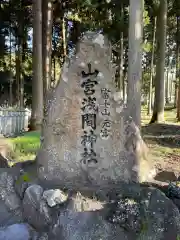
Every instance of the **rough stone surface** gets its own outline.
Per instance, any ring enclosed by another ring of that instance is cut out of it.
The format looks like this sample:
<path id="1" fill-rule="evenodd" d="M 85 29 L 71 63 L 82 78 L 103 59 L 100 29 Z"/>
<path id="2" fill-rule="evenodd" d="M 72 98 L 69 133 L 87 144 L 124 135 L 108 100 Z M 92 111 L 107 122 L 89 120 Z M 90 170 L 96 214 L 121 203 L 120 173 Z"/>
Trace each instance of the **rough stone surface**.
<path id="1" fill-rule="evenodd" d="M 122 229 L 117 226 L 111 224 L 106 221 L 100 216 L 98 212 L 72 212 L 64 211 L 66 212 L 61 212 L 57 224 L 55 225 L 53 230 L 51 234 L 51 239 L 57 239 L 57 235 L 59 239 L 70 240 L 93 240 L 97 239 L 106 240 L 111 240 L 109 239 L 117 240 L 121 239 L 126 240 L 133 240 L 133 236 L 126 232 Z"/>
<path id="2" fill-rule="evenodd" d="M 168 197 L 174 198 L 172 197 L 180 199 L 180 187 L 177 185 L 173 183 L 170 183 L 168 187 Z"/>
<path id="3" fill-rule="evenodd" d="M 69 63 L 65 63 L 61 81 L 56 89 L 52 91 L 47 102 L 41 148 L 37 156 L 39 167 L 38 175 L 41 180 L 49 182 L 54 186 L 59 186 L 60 183 L 64 185 L 84 185 L 89 183 L 102 185 L 111 182 L 137 182 L 139 169 L 137 151 L 141 154 L 144 144 L 140 136 L 140 132 L 129 117 L 130 115 L 127 110 L 115 89 L 113 82 L 115 70 L 111 61 L 111 46 L 107 39 L 101 34 L 89 32 L 84 35 L 80 41 L 77 50 L 76 56 L 72 57 Z M 146 166 L 144 176 L 148 176 L 149 170 Z"/>
<path id="4" fill-rule="evenodd" d="M 116 203 L 114 208 L 114 212 L 112 212 L 111 211 L 111 216 L 107 219 L 111 222 L 119 225 L 128 231 L 130 231 L 139 232 L 141 229 L 141 224 L 142 226 L 141 220 L 140 207 L 138 203 L 139 202 L 134 201 L 134 199 L 126 198 L 125 199 L 121 199 L 117 202 Z M 110 210 L 112 211 L 112 209 Z"/>
<path id="5" fill-rule="evenodd" d="M 5 209 L 1 211 L 4 213 L 4 214 L 0 216 L 0 225 L 3 226 L 7 225 L 8 224 L 16 222 L 20 222 L 23 220 L 22 217 L 22 212 L 21 203 L 20 199 L 16 193 L 14 187 L 14 179 L 12 174 L 4 169 L 3 172 L 0 173 L 0 209 Z M 6 215 L 5 213 L 6 211 Z"/>
<path id="6" fill-rule="evenodd" d="M 180 199 L 174 198 L 172 200 L 175 205 L 176 205 L 180 212 Z"/>
<path id="7" fill-rule="evenodd" d="M 3 240 L 28 240 L 30 239 L 30 235 L 28 227 L 26 224 L 14 224 L 5 228 L 0 228 L 0 239 Z"/>
<path id="8" fill-rule="evenodd" d="M 48 233 L 43 233 L 39 235 L 37 240 L 50 240 L 49 235 L 48 237 Z M 59 239 L 60 239 L 60 238 L 59 237 Z M 34 239 L 33 238 L 33 240 L 34 240 Z M 52 238 L 52 240 L 53 240 L 53 239 Z"/>
<path id="9" fill-rule="evenodd" d="M 49 190 L 47 190 L 43 192 L 43 197 L 46 201 L 49 206 L 52 207 L 56 206 L 58 204 L 65 203 L 63 202 L 67 201 L 68 196 L 66 195 L 68 194 L 66 194 L 59 189 L 54 189 L 56 190 L 51 189 Z"/>
<path id="10" fill-rule="evenodd" d="M 23 215 L 26 221 L 32 226 L 39 231 L 43 231 L 43 230 L 48 228 L 52 221 L 50 210 L 48 207 L 47 203 L 42 199 L 43 191 L 42 187 L 38 185 L 30 185 L 32 186 L 28 187 L 25 193 L 23 201 Z"/>
<path id="11" fill-rule="evenodd" d="M 112 222 L 112 221 L 127 230 L 137 232 L 137 238 L 144 240 L 148 239 L 151 240 L 170 240 L 168 239 L 176 240 L 180 233 L 180 214 L 177 208 L 170 199 L 169 199 L 160 191 L 156 189 L 152 188 L 142 188 L 139 194 L 139 198 L 136 197 L 133 202 L 131 197 L 125 199 L 129 200 L 129 204 L 122 204 L 121 198 L 119 201 L 120 204 L 112 204 L 112 209 L 111 207 L 108 216 L 107 214 L 107 219 Z M 135 222 L 131 222 L 134 218 Z"/>
<path id="12" fill-rule="evenodd" d="M 23 221 L 22 216 L 22 212 L 21 210 L 17 211 L 18 210 L 14 211 L 10 211 L 5 204 L 5 202 L 1 200 L 0 201 L 0 227 L 8 226 L 9 225 L 22 222 Z"/>

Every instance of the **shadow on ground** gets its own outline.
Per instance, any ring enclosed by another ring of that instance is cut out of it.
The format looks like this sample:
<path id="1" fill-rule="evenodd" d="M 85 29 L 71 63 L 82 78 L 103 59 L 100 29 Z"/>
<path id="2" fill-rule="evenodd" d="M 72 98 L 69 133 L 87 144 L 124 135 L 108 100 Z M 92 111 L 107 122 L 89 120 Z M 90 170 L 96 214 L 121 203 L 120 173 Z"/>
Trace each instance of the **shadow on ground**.
<path id="1" fill-rule="evenodd" d="M 151 124 L 142 127 L 142 134 L 144 139 L 147 140 L 151 140 L 164 147 L 175 148 L 180 148 L 180 126 L 171 124 Z"/>

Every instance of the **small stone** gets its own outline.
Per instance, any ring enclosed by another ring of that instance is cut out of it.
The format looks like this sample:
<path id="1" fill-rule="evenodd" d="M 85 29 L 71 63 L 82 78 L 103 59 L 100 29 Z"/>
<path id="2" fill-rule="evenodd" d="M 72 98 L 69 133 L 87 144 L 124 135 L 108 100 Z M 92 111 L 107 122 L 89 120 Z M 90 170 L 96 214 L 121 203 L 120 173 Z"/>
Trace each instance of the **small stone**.
<path id="1" fill-rule="evenodd" d="M 57 205 L 58 204 L 64 203 L 67 199 L 68 197 L 64 192 L 59 189 L 54 189 L 56 190 L 51 189 L 49 190 L 44 191 L 43 196 L 43 197 L 47 202 L 47 204 L 51 207 L 53 207 Z"/>

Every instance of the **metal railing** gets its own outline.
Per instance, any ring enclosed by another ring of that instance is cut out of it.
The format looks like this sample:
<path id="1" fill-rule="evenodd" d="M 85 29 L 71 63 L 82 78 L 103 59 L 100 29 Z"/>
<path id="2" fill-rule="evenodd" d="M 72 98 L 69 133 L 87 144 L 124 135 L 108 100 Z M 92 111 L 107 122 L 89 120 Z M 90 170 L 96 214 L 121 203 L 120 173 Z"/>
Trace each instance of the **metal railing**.
<path id="1" fill-rule="evenodd" d="M 30 111 L 24 110 L 10 110 L 0 109 L 0 134 L 6 137 L 12 137 L 17 136 L 23 132 L 27 130 L 29 121 L 30 113 Z"/>

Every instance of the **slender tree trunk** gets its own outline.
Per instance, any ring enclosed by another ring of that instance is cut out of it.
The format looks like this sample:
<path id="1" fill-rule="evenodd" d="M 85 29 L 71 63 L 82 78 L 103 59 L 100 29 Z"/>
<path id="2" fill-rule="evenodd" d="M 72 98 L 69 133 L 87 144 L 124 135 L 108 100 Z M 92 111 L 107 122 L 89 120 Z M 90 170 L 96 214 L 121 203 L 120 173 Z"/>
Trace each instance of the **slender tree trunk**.
<path id="1" fill-rule="evenodd" d="M 57 48 L 55 36 L 55 27 L 53 27 L 53 52 L 52 56 L 53 54 L 52 59 L 52 69 L 53 75 L 52 73 L 53 77 L 52 82 L 53 82 L 53 86 L 55 86 L 56 80 L 56 50 Z"/>
<path id="2" fill-rule="evenodd" d="M 118 90 L 120 91 L 121 97 L 122 99 L 123 97 L 123 80 L 124 82 L 123 76 L 124 78 L 123 73 L 124 57 L 124 37 L 123 30 L 124 24 L 122 24 L 120 36 L 120 50 L 118 58 L 119 56 L 119 69 L 118 73 L 119 71 L 118 82 Z M 121 3 L 121 18 L 124 19 L 123 16 L 124 18 L 124 5 L 125 4 Z"/>
<path id="3" fill-rule="evenodd" d="M 9 94 L 10 106 L 14 105 L 13 104 L 13 97 L 12 86 L 13 82 L 12 71 L 12 38 L 11 27 L 11 23 L 10 25 L 10 29 L 9 27 L 10 35 L 10 51 L 9 55 L 10 59 L 9 58 L 10 62 L 10 75 L 9 90 Z"/>
<path id="4" fill-rule="evenodd" d="M 176 80 L 178 83 L 178 89 L 177 106 L 177 120 L 180 121 L 180 18 L 178 13 L 176 20 L 177 18 L 177 32 L 176 49 Z M 180 5 L 178 8 L 178 12 L 180 13 Z"/>
<path id="5" fill-rule="evenodd" d="M 43 72 L 44 90 L 44 99 L 46 99 L 46 96 L 51 86 L 51 82 L 52 64 L 51 58 L 52 52 L 52 31 L 53 15 L 52 0 L 43 0 L 42 3 L 42 27 L 43 31 L 42 44 L 42 52 L 43 56 L 42 60 L 43 64 Z"/>
<path id="6" fill-rule="evenodd" d="M 20 31 L 20 37 L 19 41 L 20 47 L 20 65 L 21 63 L 20 68 L 20 108 L 23 109 L 24 107 L 24 75 L 22 70 L 23 58 L 24 56 L 25 58 L 23 51 L 23 47 L 24 31 L 24 15 L 22 15 L 22 18 L 21 16 L 19 25 Z M 21 1 L 21 8 L 22 6 L 22 0 Z"/>
<path id="7" fill-rule="evenodd" d="M 155 96 L 153 114 L 152 118 L 150 122 L 150 123 L 154 123 L 155 122 L 159 123 L 164 121 L 164 108 L 165 88 L 164 83 L 165 85 L 164 77 L 165 59 L 166 39 L 166 33 L 167 13 L 167 0 L 161 0 L 160 3 L 157 19 L 157 56 L 159 56 L 157 60 L 156 67 L 155 89 Z"/>
<path id="8" fill-rule="evenodd" d="M 43 116 L 43 88 L 42 67 L 42 4 L 41 0 L 33 0 L 33 17 L 34 15 L 33 22 L 33 68 L 32 89 L 32 107 L 31 126 L 31 130 L 39 130 L 42 124 Z"/>
<path id="9" fill-rule="evenodd" d="M 56 83 L 56 59 L 54 55 L 53 62 L 53 73 L 54 83 Z"/>
<path id="10" fill-rule="evenodd" d="M 72 33 L 71 31 L 70 42 L 71 40 L 74 45 L 78 42 L 79 37 L 81 33 L 81 23 L 77 21 L 74 21 L 73 24 Z"/>
<path id="11" fill-rule="evenodd" d="M 166 104 L 169 104 L 170 98 L 170 90 L 169 75 L 169 69 L 167 66 L 166 77 L 166 83 L 165 87 L 166 85 L 165 94 Z"/>
<path id="12" fill-rule="evenodd" d="M 118 80 L 117 78 L 118 82 L 117 80 L 118 89 L 121 95 L 121 98 L 123 98 L 123 76 L 124 78 L 123 73 L 123 69 L 124 57 L 123 59 L 124 55 L 123 39 L 123 32 L 121 32 L 120 37 L 120 50 L 118 56 L 118 66 L 119 64 L 118 68 L 119 66 L 118 73 Z"/>
<path id="13" fill-rule="evenodd" d="M 154 20 L 153 35 L 152 47 L 151 62 L 150 76 L 149 91 L 148 109 L 148 115 L 151 115 L 152 105 L 152 98 L 153 84 L 154 68 L 154 55 L 155 49 L 156 35 L 156 31 L 157 17 L 155 17 Z"/>
<path id="14" fill-rule="evenodd" d="M 167 53 L 168 57 L 167 55 L 167 60 L 166 75 L 166 79 L 165 90 L 165 94 L 166 104 L 169 104 L 170 96 L 170 89 L 169 74 L 169 68 L 170 58 L 170 54 L 169 47 L 167 47 L 168 49 Z"/>
<path id="15" fill-rule="evenodd" d="M 178 107 L 177 106 L 178 94 L 178 88 L 177 77 L 175 81 L 174 94 L 174 108 Z"/>
<path id="16" fill-rule="evenodd" d="M 173 86 L 172 75 L 171 76 L 170 74 L 171 78 L 169 78 L 169 83 L 170 87 L 168 88 L 170 88 L 169 93 L 169 102 L 172 103 L 173 90 Z"/>
<path id="17" fill-rule="evenodd" d="M 15 52 L 16 56 L 16 66 L 15 64 L 16 68 L 15 66 L 16 70 L 16 99 L 18 107 L 20 107 L 20 86 L 21 70 L 21 55 L 20 48 L 19 39 L 20 38 L 16 37 L 16 54 Z"/>
<path id="18" fill-rule="evenodd" d="M 130 115 L 134 121 L 136 125 L 140 128 L 141 126 L 141 91 L 142 69 L 142 40 L 143 18 L 143 0 L 130 0 L 129 19 L 129 44 L 128 65 L 128 77 L 127 98 L 127 104 L 129 111 Z"/>
<path id="19" fill-rule="evenodd" d="M 64 16 L 63 15 L 62 24 L 62 31 L 63 45 L 63 62 L 64 62 L 67 55 L 67 51 L 66 46 L 67 45 L 66 40 L 66 24 Z"/>
<path id="20" fill-rule="evenodd" d="M 125 58 L 124 63 L 125 61 L 125 66 L 123 70 L 124 81 L 123 82 L 123 101 L 126 102 L 127 102 L 127 72 L 128 68 L 127 70 L 128 62 L 128 46 L 126 46 L 125 51 Z"/>

